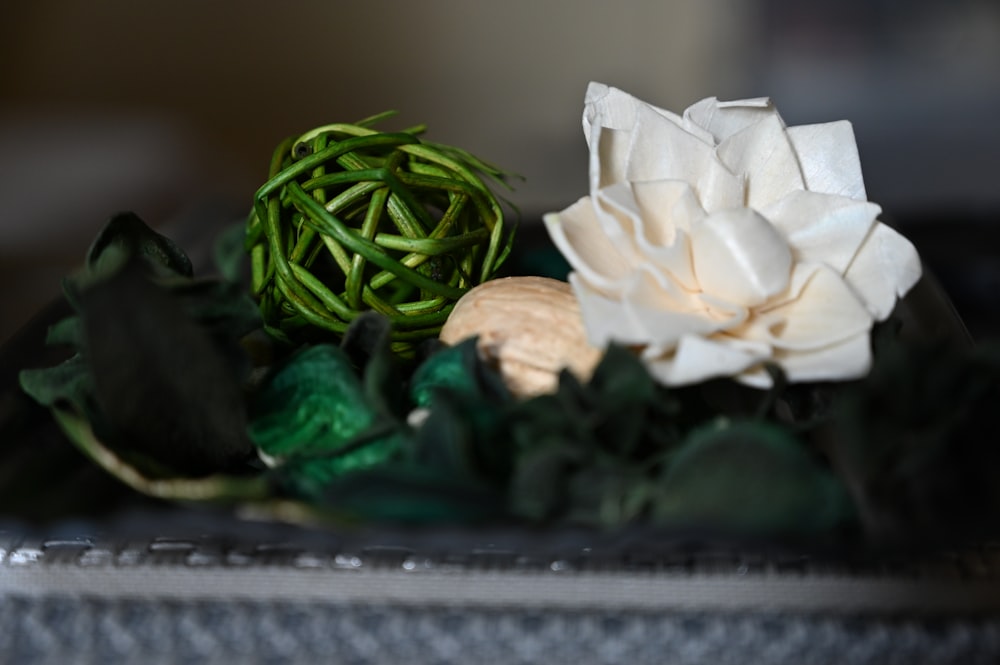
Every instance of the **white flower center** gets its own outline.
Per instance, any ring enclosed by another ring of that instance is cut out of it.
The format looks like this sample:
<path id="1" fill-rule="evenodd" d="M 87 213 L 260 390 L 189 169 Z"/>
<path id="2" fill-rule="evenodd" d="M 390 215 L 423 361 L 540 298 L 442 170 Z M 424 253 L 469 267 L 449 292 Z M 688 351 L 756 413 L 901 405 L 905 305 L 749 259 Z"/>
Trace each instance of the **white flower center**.
<path id="1" fill-rule="evenodd" d="M 693 262 L 695 275 L 704 293 L 733 304 L 749 308 L 760 305 L 787 289 L 793 263 L 792 253 L 785 239 L 765 218 L 748 207 L 721 211 L 704 218 L 691 229 Z"/>

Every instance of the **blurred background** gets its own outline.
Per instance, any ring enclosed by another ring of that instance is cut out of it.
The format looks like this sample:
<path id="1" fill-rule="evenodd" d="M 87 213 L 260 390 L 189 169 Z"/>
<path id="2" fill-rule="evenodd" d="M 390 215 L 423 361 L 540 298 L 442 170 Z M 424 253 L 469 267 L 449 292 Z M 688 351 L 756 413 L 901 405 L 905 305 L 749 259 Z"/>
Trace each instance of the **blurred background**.
<path id="1" fill-rule="evenodd" d="M 39 0 L 7 4 L 0 39 L 0 342 L 58 291 L 60 277 L 80 263 L 89 241 L 112 213 L 127 208 L 164 230 L 240 219 L 264 179 L 271 150 L 280 139 L 323 123 L 355 120 L 388 109 L 399 109 L 399 126 L 428 123 L 433 140 L 456 144 L 526 177 L 512 197 L 530 223 L 586 193 L 586 153 L 580 125 L 584 91 L 589 80 L 603 81 L 676 111 L 712 94 L 724 99 L 771 96 L 789 125 L 849 118 L 854 123 L 870 196 L 921 245 L 936 251 L 943 272 L 958 264 L 972 304 L 1000 289 L 994 234 L 1000 203 L 1000 4 L 993 0 L 847 0 L 804 2 L 789 0 L 508 0 L 490 3 L 453 0 L 339 2 L 334 0 L 288 0 L 284 2 L 164 0 Z"/>

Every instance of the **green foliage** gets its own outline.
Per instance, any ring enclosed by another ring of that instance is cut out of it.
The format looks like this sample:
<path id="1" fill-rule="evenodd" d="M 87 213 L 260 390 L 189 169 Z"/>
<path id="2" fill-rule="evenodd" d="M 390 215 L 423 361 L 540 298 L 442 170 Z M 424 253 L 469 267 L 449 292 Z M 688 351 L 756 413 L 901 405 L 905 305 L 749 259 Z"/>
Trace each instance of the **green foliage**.
<path id="1" fill-rule="evenodd" d="M 151 230 L 134 215 L 126 212 L 113 218 L 91 246 L 83 273 L 64 282 L 67 295 L 77 314 L 56 325 L 50 333 L 50 342 L 71 344 L 77 353 L 57 367 L 22 371 L 21 386 L 39 402 L 50 407 L 67 404 L 89 420 L 100 438 L 152 475 L 204 474 L 239 465 L 253 452 L 245 431 L 243 376 L 250 366 L 239 345 L 239 338 L 260 324 L 255 306 L 236 284 L 194 280 L 188 258 L 169 240 Z"/>
<path id="2" fill-rule="evenodd" d="M 93 381 L 87 364 L 81 355 L 76 354 L 54 367 L 22 371 L 20 375 L 21 388 L 40 404 L 50 408 L 66 402 L 80 412 L 92 412 L 92 397 L 94 393 Z"/>
<path id="3" fill-rule="evenodd" d="M 260 406 L 250 424 L 251 435 L 265 454 L 280 456 L 272 473 L 278 487 L 322 511 L 355 521 L 454 522 L 480 521 L 503 514 L 503 482 L 508 465 L 505 448 L 488 449 L 504 409 L 491 398 L 510 399 L 497 377 L 479 362 L 472 343 L 439 351 L 404 380 L 398 358 L 391 352 L 387 318 L 368 314 L 351 324 L 340 349 L 325 344 L 298 352 L 266 381 L 254 399 Z M 428 411 L 426 419 L 415 427 L 407 422 L 416 405 L 411 395 Z"/>
<path id="4" fill-rule="evenodd" d="M 475 375 L 480 366 L 476 359 L 476 339 L 470 339 L 453 347 L 441 349 L 430 357 L 417 368 L 413 375 L 410 393 L 412 400 L 417 407 L 430 408 L 434 405 L 435 399 L 442 391 L 460 393 L 474 393 L 479 387 L 483 377 Z M 499 396 L 507 396 L 507 391 L 499 380 L 490 388 Z"/>
<path id="5" fill-rule="evenodd" d="M 883 345 L 878 351 L 875 365 L 868 379 L 855 385 L 843 395 L 834 414 L 835 434 L 829 441 L 827 451 L 839 473 L 850 488 L 870 541 L 893 546 L 910 543 L 917 533 L 925 543 L 952 543 L 974 538 L 995 537 L 993 521 L 1000 512 L 1000 485 L 995 478 L 1000 465 L 1000 450 L 995 441 L 996 406 L 1000 403 L 1000 345 L 985 342 L 977 347 L 957 348 L 941 340 L 916 343 Z"/>
<path id="6" fill-rule="evenodd" d="M 799 534 L 829 530 L 851 518 L 842 487 L 789 429 L 770 422 L 771 414 L 749 415 L 775 400 L 773 396 L 748 393 L 730 382 L 715 382 L 673 390 L 656 385 L 635 356 L 623 348 L 611 347 L 587 386 L 564 374 L 557 392 L 519 404 L 510 420 L 518 452 L 509 495 L 513 512 L 521 517 L 611 527 L 640 523 L 699 528 L 720 533 Z M 715 403 L 723 400 L 741 423 L 720 428 Z"/>
<path id="7" fill-rule="evenodd" d="M 635 525 L 745 537 L 829 539 L 862 533 L 868 544 L 906 544 L 916 538 L 950 540 L 995 535 L 979 516 L 1000 512 L 1000 486 L 994 480 L 1000 452 L 989 436 L 1000 391 L 1000 350 L 990 344 L 971 349 L 909 343 L 886 324 L 876 334 L 875 366 L 869 377 L 851 383 L 788 385 L 773 367 L 774 388 L 763 393 L 723 379 L 675 389 L 656 384 L 632 350 L 612 345 L 586 384 L 564 371 L 555 392 L 522 401 L 512 397 L 494 368 L 480 359 L 473 339 L 452 347 L 427 342 L 401 357 L 396 319 L 378 312 L 360 312 L 346 324 L 337 346 L 326 342 L 285 347 L 268 343 L 252 360 L 246 350 L 263 326 L 257 306 L 236 281 L 241 270 L 229 235 L 225 279 L 196 279 L 180 249 L 129 215 L 115 218 L 90 249 L 85 272 L 66 282 L 66 293 L 76 312 L 49 329 L 48 343 L 70 347 L 76 353 L 55 367 L 21 372 L 21 387 L 51 411 L 72 441 L 99 466 L 143 494 L 189 501 L 249 501 L 256 511 L 334 524 L 357 523 L 577 525 L 602 529 Z M 34 479 L 44 464 L 22 459 Z M 28 485 L 9 481 L 20 492 Z"/>
<path id="8" fill-rule="evenodd" d="M 253 417 L 249 424 L 249 435 L 260 451 L 279 465 L 280 476 L 293 493 L 307 497 L 317 496 L 335 479 L 347 473 L 380 465 L 400 453 L 401 439 L 397 431 L 399 425 L 391 420 L 381 420 L 377 404 L 367 396 L 345 352 L 331 345 L 318 345 L 300 350 L 278 369 L 255 396 Z M 369 364 L 369 372 L 377 371 L 377 364 Z"/>
<path id="9" fill-rule="evenodd" d="M 655 524 L 714 530 L 719 532 L 755 535 L 788 532 L 822 534 L 854 520 L 853 508 L 846 491 L 831 472 L 810 455 L 802 443 L 786 429 L 771 423 L 750 421 L 736 422 L 721 419 L 691 433 L 665 471 L 653 499 L 652 519 Z"/>
<path id="10" fill-rule="evenodd" d="M 291 454 L 326 454 L 336 450 L 372 426 L 375 420 L 375 411 L 367 404 L 361 384 L 343 351 L 330 345 L 318 345 L 300 350 L 279 368 L 255 396 L 255 415 L 249 426 L 250 436 L 258 448 L 269 457 L 283 458 Z"/>

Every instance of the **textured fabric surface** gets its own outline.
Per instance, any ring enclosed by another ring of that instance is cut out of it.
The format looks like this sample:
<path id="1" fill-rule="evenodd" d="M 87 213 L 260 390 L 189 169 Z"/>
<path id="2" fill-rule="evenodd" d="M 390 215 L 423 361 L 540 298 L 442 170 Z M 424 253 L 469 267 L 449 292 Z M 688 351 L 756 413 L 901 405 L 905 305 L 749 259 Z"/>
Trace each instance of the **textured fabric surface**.
<path id="1" fill-rule="evenodd" d="M 523 612 L 460 608 L 403 608 L 384 605 L 342 605 L 282 603 L 181 602 L 56 597 L 39 598 L 9 597 L 0 604 L 0 651 L 7 662 L 97 663 L 120 662 L 167 663 L 252 663 L 319 662 L 352 664 L 385 663 L 605 663 L 626 664 L 661 663 L 694 664 L 847 663 L 889 665 L 896 663 L 941 663 L 986 664 L 1000 662 L 1000 619 L 944 620 L 873 619 L 857 616 L 793 616 L 768 614 L 622 613 L 558 611 Z"/>
<path id="2" fill-rule="evenodd" d="M 795 565 L 780 558 L 739 556 L 724 551 L 639 557 L 589 561 L 584 557 L 526 559 L 506 550 L 368 547 L 348 548 L 345 543 L 258 542 L 220 537 L 105 539 L 64 532 L 57 537 L 38 537 L 0 530 L 0 663 L 314 663 L 508 663 L 639 664 L 644 663 L 787 664 L 1000 663 L 1000 609 L 996 597 L 1000 550 L 993 546 L 904 566 L 852 567 L 802 559 Z"/>

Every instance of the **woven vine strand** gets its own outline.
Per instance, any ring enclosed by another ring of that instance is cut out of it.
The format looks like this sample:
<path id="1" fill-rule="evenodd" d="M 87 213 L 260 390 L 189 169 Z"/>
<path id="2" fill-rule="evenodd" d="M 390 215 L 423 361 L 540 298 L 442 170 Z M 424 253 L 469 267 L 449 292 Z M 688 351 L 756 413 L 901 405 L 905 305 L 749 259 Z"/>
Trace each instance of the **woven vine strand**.
<path id="1" fill-rule="evenodd" d="M 386 315 L 393 324 L 394 348 L 405 353 L 420 339 L 435 336 L 458 298 L 478 283 L 493 278 L 509 254 L 514 230 L 505 218 L 504 207 L 485 181 L 506 185 L 508 174 L 461 149 L 421 140 L 422 126 L 395 132 L 380 132 L 371 126 L 391 114 L 381 114 L 354 124 L 330 123 L 279 143 L 272 156 L 268 180 L 256 191 L 246 229 L 246 244 L 251 256 L 251 288 L 260 303 L 266 329 L 279 339 L 291 341 L 341 335 L 361 312 L 373 310 Z"/>

